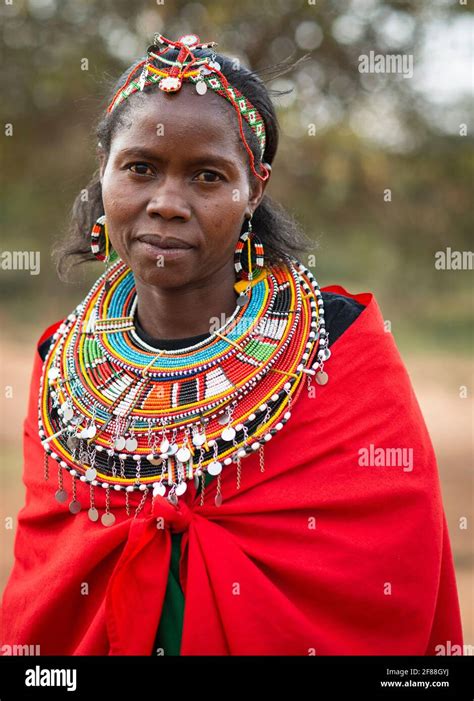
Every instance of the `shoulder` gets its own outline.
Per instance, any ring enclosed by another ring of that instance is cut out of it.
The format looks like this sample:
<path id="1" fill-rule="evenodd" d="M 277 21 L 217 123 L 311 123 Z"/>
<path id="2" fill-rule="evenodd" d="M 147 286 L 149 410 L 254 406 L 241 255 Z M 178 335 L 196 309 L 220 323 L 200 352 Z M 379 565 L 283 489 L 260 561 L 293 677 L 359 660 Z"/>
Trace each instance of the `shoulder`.
<path id="1" fill-rule="evenodd" d="M 337 340 L 349 327 L 358 317 L 365 308 L 365 306 L 354 298 L 343 294 L 322 289 L 321 292 L 324 304 L 324 313 L 329 342 L 329 346 Z"/>
<path id="2" fill-rule="evenodd" d="M 37 343 L 37 351 L 42 360 L 44 361 L 46 357 L 49 348 L 53 339 L 54 334 L 61 324 L 63 320 L 60 320 L 47 327 L 43 332 L 40 337 Z"/>

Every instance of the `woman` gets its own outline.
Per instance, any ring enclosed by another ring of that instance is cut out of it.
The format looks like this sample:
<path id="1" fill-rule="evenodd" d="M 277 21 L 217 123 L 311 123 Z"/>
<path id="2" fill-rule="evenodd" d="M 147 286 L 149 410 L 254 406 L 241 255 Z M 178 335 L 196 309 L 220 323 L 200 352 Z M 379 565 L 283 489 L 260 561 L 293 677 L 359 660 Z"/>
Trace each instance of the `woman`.
<path id="1" fill-rule="evenodd" d="M 66 260 L 104 259 L 106 268 L 86 297 L 66 319 L 48 328 L 38 342 L 25 429 L 26 504 L 19 516 L 14 567 L 3 598 L 3 643 L 40 645 L 41 654 L 148 655 L 196 655 L 433 654 L 437 644 L 462 641 L 452 558 L 432 446 L 406 371 L 372 294 L 352 295 L 337 285 L 321 291 L 310 271 L 294 255 L 309 244 L 293 220 L 265 194 L 278 144 L 277 120 L 263 81 L 190 34 L 175 43 L 158 34 L 145 59 L 131 67 L 117 83 L 98 129 L 100 174 L 75 204 L 71 240 L 59 249 L 60 270 Z"/>

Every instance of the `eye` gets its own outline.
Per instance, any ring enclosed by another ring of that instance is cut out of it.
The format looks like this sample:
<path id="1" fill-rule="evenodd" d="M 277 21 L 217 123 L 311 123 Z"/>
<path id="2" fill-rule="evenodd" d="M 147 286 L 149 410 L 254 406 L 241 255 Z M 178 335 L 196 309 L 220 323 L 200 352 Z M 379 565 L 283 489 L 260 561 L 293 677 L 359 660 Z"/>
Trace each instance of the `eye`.
<path id="1" fill-rule="evenodd" d="M 140 175 L 147 175 L 147 173 L 139 170 L 137 169 L 151 169 L 151 166 L 149 164 L 142 162 L 134 162 L 136 163 L 132 163 L 127 166 L 129 170 L 133 173 Z M 138 170 L 133 170 L 135 168 Z"/>
<path id="2" fill-rule="evenodd" d="M 222 176 L 219 174 L 213 171 L 203 171 L 199 173 L 197 177 L 204 175 L 209 176 L 210 176 L 217 179 L 211 180 L 200 180 L 200 182 L 206 182 L 210 183 L 217 182 L 220 180 L 222 180 Z"/>

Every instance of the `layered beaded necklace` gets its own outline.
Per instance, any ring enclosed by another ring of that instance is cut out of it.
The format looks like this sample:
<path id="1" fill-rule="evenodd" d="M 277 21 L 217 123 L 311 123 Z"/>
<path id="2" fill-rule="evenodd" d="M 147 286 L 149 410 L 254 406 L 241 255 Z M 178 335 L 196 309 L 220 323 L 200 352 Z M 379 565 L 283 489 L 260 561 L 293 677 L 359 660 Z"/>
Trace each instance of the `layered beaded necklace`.
<path id="1" fill-rule="evenodd" d="M 110 490 L 124 493 L 129 515 L 129 492 L 143 491 L 142 506 L 148 494 L 166 496 L 175 505 L 191 479 L 203 487 L 205 476 L 217 476 L 216 506 L 222 505 L 221 471 L 234 462 L 237 466 L 237 489 L 240 485 L 241 460 L 259 450 L 260 470 L 264 471 L 264 444 L 290 420 L 292 403 L 298 397 L 306 378 L 309 392 L 312 378 L 324 385 L 328 378 L 323 366 L 330 355 L 322 295 L 313 274 L 293 257 L 288 262 L 267 266 L 256 280 L 236 282 L 236 310 L 225 323 L 196 345 L 174 350 L 162 350 L 146 344 L 135 332 L 137 297 L 133 272 L 120 258 L 97 280 L 82 303 L 60 325 L 54 336 L 43 366 L 39 397 L 39 433 L 45 452 L 45 478 L 49 478 L 48 457 L 59 462 L 57 500 L 64 503 L 69 499 L 63 483 L 64 469 L 70 472 L 72 483 L 71 513 L 78 513 L 82 508 L 76 494 L 78 479 L 90 485 L 89 519 L 97 522 L 99 515 L 94 502 L 94 488 L 106 489 L 106 506 L 100 522 L 107 527 L 116 519 L 110 508 Z"/>

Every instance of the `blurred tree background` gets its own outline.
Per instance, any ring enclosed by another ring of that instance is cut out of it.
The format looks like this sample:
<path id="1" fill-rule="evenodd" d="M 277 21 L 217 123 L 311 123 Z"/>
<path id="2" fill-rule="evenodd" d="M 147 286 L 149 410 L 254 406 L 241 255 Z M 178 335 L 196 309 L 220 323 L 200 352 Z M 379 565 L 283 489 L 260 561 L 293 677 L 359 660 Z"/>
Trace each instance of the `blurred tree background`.
<path id="1" fill-rule="evenodd" d="M 472 385 L 472 270 L 436 270 L 436 251 L 469 251 L 472 239 L 472 132 L 471 39 L 473 17 L 464 0 L 239 0 L 201 0 L 4 0 L 0 6 L 3 69 L 0 74 L 2 122 L 7 125 L 2 143 L 2 251 L 41 251 L 41 274 L 34 276 L 26 270 L 1 270 L 4 385 L 14 387 L 14 400 L 2 404 L 3 513 L 15 515 L 24 498 L 20 481 L 21 431 L 35 342 L 46 326 L 66 316 L 82 299 L 104 267 L 96 262 L 81 267 L 72 285 L 58 281 L 50 253 L 53 242 L 65 234 L 73 199 L 88 183 L 96 166 L 94 128 L 111 81 L 144 52 L 157 30 L 173 40 L 190 31 L 218 43 L 218 49 L 257 71 L 310 54 L 294 70 L 266 83 L 270 89 L 292 91 L 274 99 L 281 127 L 281 141 L 267 192 L 294 214 L 318 245 L 316 265 L 310 265 L 320 285 L 341 284 L 352 293 L 373 291 L 411 374 L 437 451 L 465 616 L 472 616 L 472 543 L 458 525 L 459 517 L 472 515 L 472 400 L 461 401 L 459 387 Z M 413 75 L 359 72 L 359 55 L 378 54 L 413 55 Z M 1 585 L 11 564 L 12 538 L 8 539 L 0 566 Z M 472 617 L 465 631 L 474 634 Z"/>
<path id="2" fill-rule="evenodd" d="M 351 291 L 374 291 L 400 344 L 423 350 L 428 343 L 442 351 L 454 343 L 460 353 L 470 346 L 471 272 L 436 270 L 433 257 L 437 250 L 468 250 L 471 225 L 470 192 L 473 159 L 469 157 L 470 112 L 465 77 L 451 56 L 470 50 L 461 44 L 472 16 L 464 6 L 456 2 L 355 0 L 351 2 L 298 0 L 241 0 L 238 4 L 216 0 L 199 3 L 182 0 L 32 0 L 1 5 L 5 58 L 1 75 L 4 123 L 13 124 L 13 135 L 3 139 L 2 191 L 3 195 L 2 249 L 7 250 L 41 250 L 41 275 L 35 276 L 26 271 L 1 271 L 0 282 L 7 322 L 34 320 L 37 329 L 67 314 L 103 268 L 91 263 L 74 285 L 59 283 L 50 256 L 51 243 L 66 230 L 70 207 L 77 192 L 86 186 L 96 165 L 93 128 L 107 89 L 107 81 L 116 78 L 131 61 L 141 56 L 157 30 L 174 39 L 190 31 L 219 42 L 218 49 L 258 71 L 279 61 L 311 55 L 294 70 L 267 84 L 270 88 L 293 91 L 275 99 L 283 136 L 268 192 L 299 218 L 309 235 L 320 242 L 314 272 L 321 285 L 339 283 Z M 408 79 L 399 74 L 358 72 L 358 56 L 369 52 L 413 54 L 414 76 Z M 468 124 L 467 135 L 460 135 L 461 124 Z"/>

